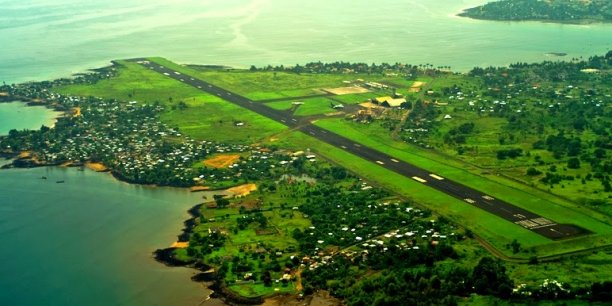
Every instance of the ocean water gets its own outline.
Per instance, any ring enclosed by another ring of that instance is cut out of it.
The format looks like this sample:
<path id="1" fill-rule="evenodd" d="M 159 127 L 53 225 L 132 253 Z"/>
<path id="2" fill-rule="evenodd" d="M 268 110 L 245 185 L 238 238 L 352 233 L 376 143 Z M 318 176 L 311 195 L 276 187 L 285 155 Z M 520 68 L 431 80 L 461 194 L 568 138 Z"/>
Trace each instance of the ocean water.
<path id="1" fill-rule="evenodd" d="M 37 130 L 43 125 L 50 127 L 54 125 L 56 118 L 62 114 L 42 106 L 37 106 L 31 107 L 22 102 L 14 101 L 16 102 L 0 103 L 0 135 L 7 135 L 11 129 L 23 130 L 21 129 Z"/>
<path id="2" fill-rule="evenodd" d="M 186 268 L 170 268 L 156 262 L 151 256 L 152 250 L 169 246 L 175 239 L 188 215 L 186 211 L 200 200 L 198 196 L 183 190 L 168 188 L 153 188 L 119 183 L 107 174 L 56 167 L 0 171 L 0 240 L 2 247 L 0 253 L 0 305 L 199 305 L 211 292 L 202 285 L 189 280 L 194 271 Z M 66 183 L 55 183 L 62 179 Z"/>
<path id="3" fill-rule="evenodd" d="M 64 0 L 0 0 L 0 82 L 12 83 L 61 77 L 108 64 L 111 59 L 147 56 L 162 56 L 183 63 L 218 64 L 237 66 L 304 63 L 310 61 L 400 62 L 450 67 L 459 71 L 476 66 L 501 65 L 522 61 L 557 60 L 546 56 L 546 52 L 565 52 L 568 58 L 603 54 L 612 47 L 612 25 L 601 24 L 581 26 L 525 22 L 518 23 L 478 21 L 453 16 L 462 9 L 483 3 L 487 0 L 386 0 L 376 1 L 354 0 L 156 0 L 118 0 L 96 1 Z M 106 174 L 59 168 L 0 170 L 0 305 L 198 305 L 210 292 L 199 284 L 190 281 L 192 270 L 166 267 L 152 260 L 151 251 L 169 245 L 180 231 L 187 209 L 200 201 L 199 196 L 175 189 L 133 186 L 118 182 Z M 54 115 L 44 108 L 27 108 L 18 103 L 0 104 L 0 136 L 13 128 L 37 128 L 52 121 Z"/>
<path id="4" fill-rule="evenodd" d="M 107 65 L 111 59 L 147 56 L 162 56 L 183 63 L 220 64 L 242 67 L 255 65 L 304 63 L 310 61 L 327 61 L 400 62 L 452 67 L 458 70 L 466 70 L 475 66 L 504 65 L 519 61 L 538 61 L 548 59 L 546 52 L 565 52 L 568 58 L 603 54 L 612 47 L 612 24 L 566 25 L 533 22 L 491 22 L 455 17 L 457 11 L 483 3 L 487 0 L 385 0 L 379 1 L 349 0 L 159 0 L 155 1 L 133 0 L 86 1 L 74 0 L 0 0 L 0 81 L 17 82 L 65 76 L 91 68 Z"/>

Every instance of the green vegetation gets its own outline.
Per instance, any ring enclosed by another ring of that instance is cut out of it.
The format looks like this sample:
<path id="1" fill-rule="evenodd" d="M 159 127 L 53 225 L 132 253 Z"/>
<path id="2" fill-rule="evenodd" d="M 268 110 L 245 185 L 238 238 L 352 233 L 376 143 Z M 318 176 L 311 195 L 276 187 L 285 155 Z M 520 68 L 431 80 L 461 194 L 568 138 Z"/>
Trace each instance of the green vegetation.
<path id="1" fill-rule="evenodd" d="M 107 79 L 102 80 L 94 84 L 82 83 L 84 84 L 73 84 L 54 88 L 54 91 L 62 94 L 88 97 L 91 96 L 128 101 L 134 100 L 147 103 L 159 102 L 165 105 L 176 105 L 179 101 L 191 99 L 195 97 L 202 96 L 202 92 L 190 86 L 160 75 L 143 67 L 139 64 L 126 61 L 116 61 L 117 76 Z"/>
<path id="2" fill-rule="evenodd" d="M 212 140 L 227 143 L 255 143 L 262 139 L 269 137 L 285 129 L 285 127 L 279 123 L 221 100 L 220 98 L 209 95 L 203 95 L 187 100 L 186 103 L 188 107 L 169 110 L 161 115 L 161 120 L 169 125 L 177 128 L 187 135 L 196 139 L 205 140 Z"/>
<path id="3" fill-rule="evenodd" d="M 312 63 L 304 66 L 253 68 L 249 70 L 181 66 L 159 58 L 156 62 L 254 99 L 281 99 L 260 102 L 280 111 L 295 107 L 295 115 L 311 119 L 334 110 L 330 103 L 355 104 L 374 97 L 402 94 L 409 102 L 405 107 L 366 110 L 350 107 L 345 118 L 319 119 L 315 124 L 366 145 L 562 223 L 578 224 L 595 234 L 554 242 L 505 220 L 306 135 L 137 65 L 120 60 L 107 76 L 0 88 L 12 96 L 40 99 L 68 111 L 78 109 L 80 113 L 60 119 L 55 128 L 36 131 L 14 131 L 0 139 L 2 152 L 32 151 L 33 159 L 17 159 L 16 164 L 102 161 L 118 177 L 129 182 L 224 188 L 250 183 L 258 185 L 257 191 L 237 198 L 208 194 L 181 240 L 189 240 L 188 247 L 172 251 L 177 261 L 201 263 L 216 268 L 216 282 L 238 295 L 249 298 L 326 289 L 352 305 L 413 303 L 453 304 L 463 299 L 477 303 L 534 302 L 553 299 L 607 301 L 612 260 L 607 248 L 612 238 L 608 206 L 610 111 L 608 104 L 611 54 L 571 63 L 515 64 L 508 68 L 476 68 L 467 75 L 450 73 L 427 66 Z M 347 86 L 346 81 L 373 88 L 371 93 L 313 97 L 319 88 Z M 225 169 L 209 168 L 201 161 L 228 153 L 240 157 Z M 510 262 L 505 263 L 488 258 L 488 250 Z M 424 82 L 417 90 L 410 89 L 415 81 Z M 580 186 L 573 185 L 569 176 L 580 180 Z M 295 101 L 307 102 L 296 108 Z M 385 83 L 365 85 L 368 81 Z M 362 121 L 364 111 L 370 118 Z"/>
<path id="4" fill-rule="evenodd" d="M 81 96 L 91 96 L 149 103 L 159 103 L 166 106 L 161 116 L 162 122 L 179 129 L 185 134 L 195 139 L 202 140 L 210 140 L 233 143 L 254 143 L 286 128 L 278 123 L 252 112 L 244 110 L 215 96 L 204 93 L 191 86 L 182 83 L 145 68 L 138 64 L 126 61 L 118 61 L 118 73 L 116 77 L 100 81 L 95 84 L 78 84 L 59 87 L 53 89 L 60 93 Z M 219 133 L 220 129 L 226 132 Z"/>
<path id="5" fill-rule="evenodd" d="M 558 222 L 576 224 L 602 235 L 608 244 L 611 237 L 612 229 L 609 225 L 609 217 L 593 212 L 582 207 L 536 190 L 528 186 L 522 185 L 503 178 L 496 181 L 491 179 L 491 175 L 482 175 L 480 169 L 473 167 L 463 167 L 461 163 L 455 162 L 428 150 L 421 149 L 402 142 L 394 141 L 381 127 L 360 124 L 341 119 L 318 120 L 316 124 L 364 145 L 376 148 L 401 160 L 416 164 L 435 173 L 444 173 L 444 176 L 505 200 L 536 213 L 540 213 Z M 437 203 L 436 191 L 423 188 L 419 183 L 394 177 L 390 174 L 372 175 L 371 179 L 385 186 L 395 186 L 397 192 L 406 195 L 444 215 L 455 218 L 461 224 L 465 224 L 475 232 L 484 237 L 498 247 L 510 242 L 508 237 L 517 237 L 519 231 L 518 227 L 455 199 L 441 199 Z M 545 240 L 535 233 L 528 232 L 519 240 L 526 246 L 541 246 L 536 248 L 540 256 L 548 253 L 546 245 L 555 244 Z M 585 247 L 592 242 L 587 239 L 574 247 Z M 562 244 L 562 249 L 576 242 Z M 334 154 L 331 150 L 325 150 L 326 155 Z M 409 185 L 414 185 L 416 190 L 410 190 Z M 559 252 L 559 247 L 548 251 Z M 344 158 L 335 158 L 341 164 Z M 491 219 L 491 224 L 485 223 L 486 219 Z M 345 162 L 347 166 L 357 162 Z M 364 172 L 375 173 L 373 169 Z M 367 177 L 367 173 L 358 173 Z M 373 164 L 372 168 L 380 168 Z"/>
<path id="6" fill-rule="evenodd" d="M 343 81 L 352 81 L 359 78 L 367 78 L 367 75 L 353 74 L 317 74 L 307 73 L 299 74 L 281 71 L 263 71 L 259 70 L 255 71 L 230 69 L 226 70 L 210 70 L 212 69 L 198 70 L 190 67 L 180 66 L 158 58 L 152 58 L 155 62 L 209 82 L 220 87 L 230 89 L 234 92 L 254 100 L 261 100 L 290 98 L 326 94 L 320 89 L 348 86 Z"/>
<path id="7" fill-rule="evenodd" d="M 608 22 L 612 22 L 612 4 L 606 0 L 590 0 L 584 1 L 562 0 L 551 0 L 547 1 L 533 0 L 502 0 L 488 3 L 484 5 L 468 9 L 458 15 L 461 16 L 479 19 L 496 20 L 509 20 L 513 21 L 530 20 L 554 22 L 577 23 Z"/>

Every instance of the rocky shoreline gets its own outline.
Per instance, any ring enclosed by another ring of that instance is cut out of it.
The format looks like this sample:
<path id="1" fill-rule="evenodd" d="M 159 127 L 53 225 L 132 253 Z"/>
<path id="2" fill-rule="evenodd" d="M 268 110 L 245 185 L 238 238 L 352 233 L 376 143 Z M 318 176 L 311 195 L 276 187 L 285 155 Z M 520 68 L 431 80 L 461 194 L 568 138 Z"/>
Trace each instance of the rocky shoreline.
<path id="1" fill-rule="evenodd" d="M 200 261 L 183 261 L 176 258 L 172 253 L 177 247 L 169 247 L 171 248 L 158 249 L 153 252 L 155 260 L 167 266 L 174 267 L 189 267 L 199 272 L 190 278 L 196 282 L 209 283 L 208 288 L 213 291 L 210 297 L 218 299 L 229 305 L 259 305 L 265 302 L 263 297 L 250 298 L 241 296 L 236 294 L 227 288 L 217 276 L 214 268 Z M 203 204 L 197 204 L 187 211 L 191 217 L 184 222 L 184 227 L 182 231 L 178 236 L 178 242 L 188 242 L 191 234 L 197 223 L 197 218 L 201 217 L 200 210 Z"/>

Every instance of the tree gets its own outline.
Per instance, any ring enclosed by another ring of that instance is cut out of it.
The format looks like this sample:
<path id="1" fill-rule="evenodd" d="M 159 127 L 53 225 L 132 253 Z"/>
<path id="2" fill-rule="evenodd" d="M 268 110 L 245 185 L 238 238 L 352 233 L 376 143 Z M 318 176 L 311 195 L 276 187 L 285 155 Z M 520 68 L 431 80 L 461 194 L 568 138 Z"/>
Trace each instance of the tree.
<path id="1" fill-rule="evenodd" d="M 512 247 L 513 254 L 517 254 L 520 251 L 521 247 L 519 242 L 515 239 L 511 242 L 510 246 Z"/>
<path id="2" fill-rule="evenodd" d="M 574 157 L 572 158 L 570 158 L 567 163 L 567 167 L 571 169 L 579 169 L 580 167 L 580 162 L 578 158 Z"/>
<path id="3" fill-rule="evenodd" d="M 490 257 L 483 257 L 478 264 L 473 270 L 472 275 L 472 282 L 476 293 L 486 295 L 493 295 L 503 297 L 509 296 L 508 289 L 511 291 L 514 286 L 512 281 L 506 273 L 506 269 L 501 262 Z"/>
<path id="4" fill-rule="evenodd" d="M 230 202 L 224 196 L 220 195 L 215 195 L 213 196 L 216 203 L 217 207 L 222 208 L 226 207 Z"/>
<path id="5" fill-rule="evenodd" d="M 532 167 L 528 168 L 528 169 L 526 173 L 529 176 L 536 176 L 542 174 L 542 172 L 533 167 Z"/>

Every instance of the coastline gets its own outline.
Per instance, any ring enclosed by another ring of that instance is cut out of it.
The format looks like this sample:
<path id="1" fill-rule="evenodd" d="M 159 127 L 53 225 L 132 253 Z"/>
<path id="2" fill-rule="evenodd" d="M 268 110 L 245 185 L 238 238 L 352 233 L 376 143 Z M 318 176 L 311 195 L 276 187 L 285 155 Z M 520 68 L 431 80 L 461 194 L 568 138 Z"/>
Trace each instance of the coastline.
<path id="1" fill-rule="evenodd" d="M 50 128 L 54 128 L 57 122 L 61 117 L 70 115 L 69 111 L 59 107 L 58 105 L 53 105 L 46 101 L 42 101 L 34 99 L 29 99 L 22 97 L 13 97 L 9 95 L 0 95 L 0 104 L 5 103 L 7 104 L 12 103 L 20 103 L 25 104 L 25 107 L 44 107 L 49 110 L 53 112 L 53 115 L 41 124 Z"/>
<path id="2" fill-rule="evenodd" d="M 565 20 L 541 19 L 495 19 L 480 17 L 464 15 L 465 11 L 461 11 L 454 16 L 461 18 L 465 18 L 475 20 L 487 21 L 496 22 L 535 22 L 551 24 L 573 25 L 580 26 L 586 26 L 596 24 L 606 25 L 607 24 L 612 24 L 612 22 L 608 21 L 592 19 Z"/>
<path id="3" fill-rule="evenodd" d="M 258 297 L 252 298 L 240 296 L 231 291 L 220 282 L 214 268 L 200 261 L 183 261 L 178 259 L 173 255 L 173 251 L 178 247 L 171 247 L 162 249 L 158 249 L 153 252 L 154 259 L 160 263 L 170 267 L 185 267 L 194 269 L 197 273 L 191 277 L 191 281 L 202 283 L 212 292 L 208 299 L 216 299 L 226 305 L 259 305 L 265 302 L 264 297 Z M 187 211 L 191 217 L 183 222 L 184 226 L 181 232 L 177 237 L 177 242 L 188 242 L 193 229 L 198 223 L 197 218 L 201 217 L 200 210 L 204 204 L 197 204 Z"/>

